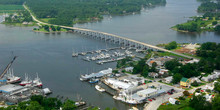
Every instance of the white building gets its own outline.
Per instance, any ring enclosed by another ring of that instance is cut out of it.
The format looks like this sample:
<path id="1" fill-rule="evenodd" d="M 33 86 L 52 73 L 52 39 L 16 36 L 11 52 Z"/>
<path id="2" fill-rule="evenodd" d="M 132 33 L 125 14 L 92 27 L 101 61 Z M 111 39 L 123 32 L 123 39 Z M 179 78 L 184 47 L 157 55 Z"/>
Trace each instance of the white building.
<path id="1" fill-rule="evenodd" d="M 138 95 L 142 97 L 147 97 L 145 98 L 153 96 L 157 94 L 157 90 L 156 89 L 148 88 L 149 89 L 145 89 L 137 92 Z"/>
<path id="2" fill-rule="evenodd" d="M 171 83 L 173 79 L 173 76 L 170 76 L 165 78 L 164 77 L 163 82 L 167 83 Z"/>
<path id="3" fill-rule="evenodd" d="M 133 72 L 133 68 L 135 67 L 127 67 L 126 66 L 125 71 L 129 72 Z"/>
<path id="4" fill-rule="evenodd" d="M 117 80 L 112 78 L 107 78 L 109 79 L 105 79 L 105 82 L 109 84 L 111 84 L 114 89 L 124 89 L 125 90 L 129 88 L 133 87 L 135 86 L 131 83 L 129 83 L 122 81 Z"/>
<path id="5" fill-rule="evenodd" d="M 134 75 L 132 75 L 130 76 L 124 77 L 123 80 L 125 82 L 133 84 L 135 86 L 137 86 L 143 84 L 145 80 L 144 79 L 143 77 L 138 77 Z"/>

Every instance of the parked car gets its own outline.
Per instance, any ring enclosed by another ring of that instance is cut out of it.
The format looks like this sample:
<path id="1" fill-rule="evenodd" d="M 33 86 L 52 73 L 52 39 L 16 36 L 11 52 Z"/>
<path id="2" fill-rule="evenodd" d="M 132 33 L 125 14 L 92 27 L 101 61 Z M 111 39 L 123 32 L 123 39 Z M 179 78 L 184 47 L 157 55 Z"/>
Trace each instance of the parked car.
<path id="1" fill-rule="evenodd" d="M 148 101 L 153 101 L 150 99 L 148 99 Z"/>
<path id="2" fill-rule="evenodd" d="M 151 99 L 155 100 L 157 99 L 153 98 Z"/>
<path id="3" fill-rule="evenodd" d="M 173 95 L 171 93 L 167 92 L 168 95 Z"/>

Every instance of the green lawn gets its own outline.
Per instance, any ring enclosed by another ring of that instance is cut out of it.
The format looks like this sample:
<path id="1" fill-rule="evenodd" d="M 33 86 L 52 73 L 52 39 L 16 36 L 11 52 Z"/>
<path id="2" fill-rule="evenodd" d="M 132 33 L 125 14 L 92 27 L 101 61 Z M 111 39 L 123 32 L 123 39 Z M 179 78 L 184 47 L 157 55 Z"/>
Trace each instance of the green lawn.
<path id="1" fill-rule="evenodd" d="M 167 52 L 155 52 L 155 55 L 164 56 L 174 56 L 182 58 L 189 59 L 184 57 L 171 53 Z"/>
<path id="2" fill-rule="evenodd" d="M 157 109 L 160 110 L 194 110 L 194 109 L 188 106 L 188 105 L 190 98 L 186 98 L 186 100 L 180 100 L 180 104 L 178 105 L 175 104 L 175 105 L 170 104 L 166 105 L 162 105 Z"/>
<path id="3" fill-rule="evenodd" d="M 0 5 L 0 13 L 13 13 L 19 10 L 24 10 L 23 6 L 21 5 Z"/>
<path id="4" fill-rule="evenodd" d="M 54 19 L 56 18 L 41 18 L 40 20 L 44 22 L 49 23 L 49 20 Z"/>

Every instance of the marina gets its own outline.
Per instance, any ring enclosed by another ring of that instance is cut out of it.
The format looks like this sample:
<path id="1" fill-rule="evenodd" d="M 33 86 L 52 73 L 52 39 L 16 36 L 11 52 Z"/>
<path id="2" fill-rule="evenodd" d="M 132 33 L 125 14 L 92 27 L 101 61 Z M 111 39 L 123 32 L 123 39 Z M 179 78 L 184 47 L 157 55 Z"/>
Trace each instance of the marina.
<path id="1" fill-rule="evenodd" d="M 123 59 L 127 57 L 131 57 L 133 58 L 135 57 L 139 59 L 144 58 L 145 53 L 146 55 L 146 50 L 142 50 L 133 48 L 129 47 L 131 48 L 123 47 L 115 47 L 117 48 L 104 49 L 92 51 L 90 51 L 89 55 L 88 52 L 76 53 L 72 53 L 72 56 L 77 57 L 79 56 L 77 55 L 81 55 L 83 60 L 86 61 L 90 62 L 92 61 L 96 61 L 96 65 L 97 64 L 101 65 L 106 63 L 115 62 Z M 106 51 L 107 50 L 109 51 Z M 88 54 L 85 54 L 86 53 Z"/>

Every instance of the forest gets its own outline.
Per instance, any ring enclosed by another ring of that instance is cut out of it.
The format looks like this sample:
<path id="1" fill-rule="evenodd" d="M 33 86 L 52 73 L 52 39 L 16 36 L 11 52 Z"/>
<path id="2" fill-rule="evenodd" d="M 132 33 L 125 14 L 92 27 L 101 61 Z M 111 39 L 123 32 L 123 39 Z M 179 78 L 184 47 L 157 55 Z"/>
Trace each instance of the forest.
<path id="1" fill-rule="evenodd" d="M 0 0 L 0 4 L 5 5 L 22 5 L 23 4 L 25 0 Z"/>
<path id="2" fill-rule="evenodd" d="M 39 18 L 54 18 L 49 20 L 49 23 L 54 24 L 70 26 L 74 24 L 75 23 L 82 22 L 95 21 L 100 20 L 104 17 L 102 15 L 106 14 L 117 15 L 121 15 L 135 12 L 139 12 L 143 8 L 141 7 L 146 7 L 158 5 L 163 5 L 167 2 L 164 0 L 26 0 L 26 4 L 33 13 Z"/>
<path id="3" fill-rule="evenodd" d="M 212 22 L 216 22 L 220 17 L 220 0 L 216 0 L 215 2 L 211 0 L 196 0 L 202 2 L 200 6 L 197 9 L 198 13 L 199 12 L 205 13 L 200 17 L 192 17 L 192 20 L 188 20 L 186 23 L 180 24 L 178 24 L 174 27 L 178 30 L 189 32 L 201 32 L 203 30 L 209 31 L 213 31 L 220 32 L 220 30 L 219 25 L 217 28 L 217 24 L 212 24 Z M 213 25 L 210 25 L 211 24 Z"/>

